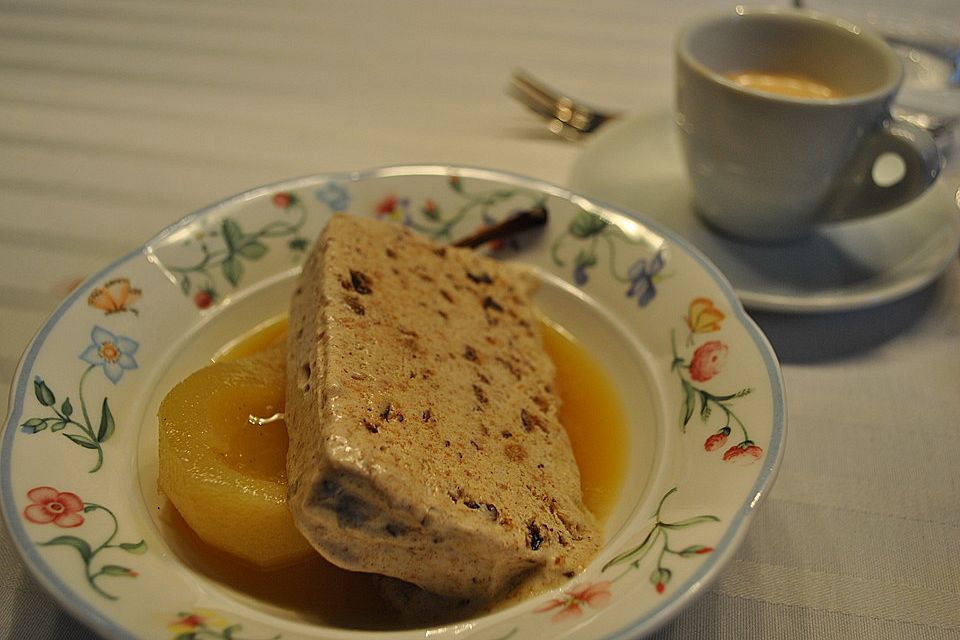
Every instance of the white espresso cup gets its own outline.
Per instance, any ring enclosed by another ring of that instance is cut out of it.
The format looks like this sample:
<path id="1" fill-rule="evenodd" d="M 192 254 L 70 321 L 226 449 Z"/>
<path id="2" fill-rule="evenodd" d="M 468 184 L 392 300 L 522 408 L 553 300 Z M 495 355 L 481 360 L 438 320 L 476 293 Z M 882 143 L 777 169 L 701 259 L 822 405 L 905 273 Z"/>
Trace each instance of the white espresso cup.
<path id="1" fill-rule="evenodd" d="M 684 27 L 676 40 L 676 120 L 697 210 L 706 223 L 735 237 L 762 242 L 786 241 L 807 235 L 820 224 L 882 213 L 916 198 L 938 177 L 941 159 L 936 144 L 925 131 L 891 118 L 889 109 L 904 75 L 899 57 L 878 35 L 845 21 L 810 12 L 785 9 L 737 7 L 727 13 L 700 18 Z M 902 159 L 902 176 L 892 184 L 874 179 L 876 160 L 890 153 Z"/>

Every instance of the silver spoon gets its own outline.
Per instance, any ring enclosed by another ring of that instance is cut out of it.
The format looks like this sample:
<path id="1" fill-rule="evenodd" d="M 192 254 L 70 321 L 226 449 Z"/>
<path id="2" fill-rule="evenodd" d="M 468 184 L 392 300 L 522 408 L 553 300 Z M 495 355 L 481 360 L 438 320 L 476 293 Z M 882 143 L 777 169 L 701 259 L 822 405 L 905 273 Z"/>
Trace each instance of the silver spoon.
<path id="1" fill-rule="evenodd" d="M 516 70 L 512 75 L 507 91 L 512 96 L 548 122 L 548 127 L 551 132 L 568 141 L 578 141 L 599 129 L 603 125 L 620 117 L 620 113 L 601 110 L 577 101 L 565 94 L 550 87 L 523 70 Z M 951 133 L 960 120 L 959 116 L 935 114 L 896 104 L 890 111 L 893 116 L 928 131 L 941 146 L 946 142 L 946 136 Z"/>

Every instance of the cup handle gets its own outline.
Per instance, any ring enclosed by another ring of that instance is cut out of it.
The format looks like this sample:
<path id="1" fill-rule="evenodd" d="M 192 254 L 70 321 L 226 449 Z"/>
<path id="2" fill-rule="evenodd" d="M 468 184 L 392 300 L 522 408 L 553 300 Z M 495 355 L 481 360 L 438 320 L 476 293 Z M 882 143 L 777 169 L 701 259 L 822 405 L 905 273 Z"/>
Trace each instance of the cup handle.
<path id="1" fill-rule="evenodd" d="M 848 167 L 824 210 L 823 222 L 835 222 L 863 217 L 896 208 L 914 199 L 922 193 L 935 181 L 941 170 L 941 157 L 939 149 L 929 133 L 903 120 L 888 119 L 864 140 Z M 885 154 L 894 154 L 902 160 L 904 166 L 902 178 L 892 184 L 879 184 L 874 177 L 874 167 L 878 159 Z"/>

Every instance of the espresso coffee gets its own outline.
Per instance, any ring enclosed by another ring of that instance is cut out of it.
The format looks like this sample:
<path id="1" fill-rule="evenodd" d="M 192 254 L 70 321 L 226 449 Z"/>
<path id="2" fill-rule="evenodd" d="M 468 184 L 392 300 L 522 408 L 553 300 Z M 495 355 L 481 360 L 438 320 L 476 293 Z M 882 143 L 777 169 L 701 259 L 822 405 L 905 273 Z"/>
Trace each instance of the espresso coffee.
<path id="1" fill-rule="evenodd" d="M 836 98 L 842 95 L 838 89 L 809 78 L 803 76 L 752 71 L 736 71 L 723 74 L 727 78 L 744 87 L 764 92 L 788 97 L 822 99 Z"/>
<path id="2" fill-rule="evenodd" d="M 931 136 L 889 116 L 889 108 L 903 78 L 903 65 L 896 51 L 876 33 L 821 14 L 779 7 L 747 7 L 741 5 L 687 22 L 676 37 L 675 120 L 696 212 L 711 227 L 741 239 L 768 243 L 793 241 L 810 235 L 821 225 L 866 217 L 893 209 L 913 200 L 933 184 L 941 169 L 940 151 Z M 894 185 L 879 185 L 872 175 L 876 159 L 887 153 L 899 157 L 905 167 L 902 179 Z"/>

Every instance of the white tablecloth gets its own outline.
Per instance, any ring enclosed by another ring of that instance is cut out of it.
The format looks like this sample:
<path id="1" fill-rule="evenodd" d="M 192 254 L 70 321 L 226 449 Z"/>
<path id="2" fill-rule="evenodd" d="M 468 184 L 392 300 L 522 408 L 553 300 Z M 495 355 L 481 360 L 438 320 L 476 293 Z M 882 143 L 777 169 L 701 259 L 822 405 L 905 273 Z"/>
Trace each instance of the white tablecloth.
<path id="1" fill-rule="evenodd" d="M 669 109 L 671 99 L 671 40 L 681 19 L 722 2 L 643 2 L 620 0 L 350 2 L 186 0 L 1 0 L 0 5 L 0 389 L 1 411 L 18 357 L 40 324 L 77 280 L 125 253 L 188 212 L 251 186 L 306 173 L 360 169 L 398 163 L 454 163 L 497 168 L 564 184 L 579 147 L 552 138 L 538 121 L 504 94 L 508 74 L 518 65 L 596 103 L 637 111 Z M 935 284 L 898 302 L 867 310 L 819 316 L 755 315 L 781 357 L 787 389 L 789 426 L 782 471 L 735 559 L 712 589 L 659 633 L 661 638 L 960 638 L 960 262 L 955 261 Z M 93 638 L 40 589 L 10 548 L 0 532 L 0 636 L 18 639 Z M 960 25 L 960 4 L 939 0 L 936 13 L 947 24 Z"/>

